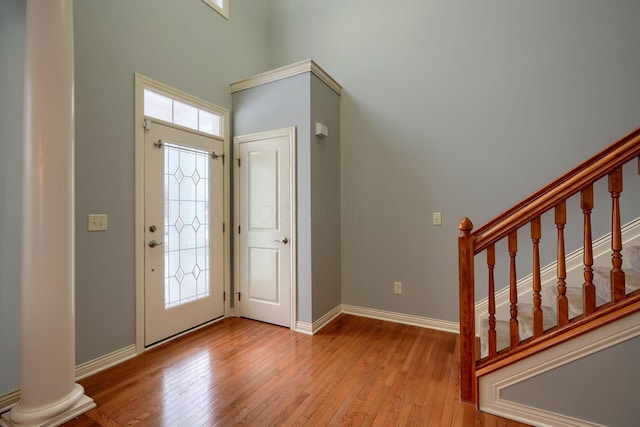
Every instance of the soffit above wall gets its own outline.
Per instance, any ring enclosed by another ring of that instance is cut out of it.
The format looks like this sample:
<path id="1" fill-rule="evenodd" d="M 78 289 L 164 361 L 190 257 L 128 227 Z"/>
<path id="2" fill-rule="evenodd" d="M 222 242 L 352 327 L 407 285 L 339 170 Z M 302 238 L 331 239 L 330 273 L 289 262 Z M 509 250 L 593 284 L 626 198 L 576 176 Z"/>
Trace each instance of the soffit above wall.
<path id="1" fill-rule="evenodd" d="M 252 77 L 235 82 L 230 84 L 231 93 L 233 93 L 275 81 L 303 73 L 310 72 L 314 74 L 336 93 L 341 96 L 342 87 L 327 73 L 311 59 L 307 59 L 296 63 L 258 74 Z"/>

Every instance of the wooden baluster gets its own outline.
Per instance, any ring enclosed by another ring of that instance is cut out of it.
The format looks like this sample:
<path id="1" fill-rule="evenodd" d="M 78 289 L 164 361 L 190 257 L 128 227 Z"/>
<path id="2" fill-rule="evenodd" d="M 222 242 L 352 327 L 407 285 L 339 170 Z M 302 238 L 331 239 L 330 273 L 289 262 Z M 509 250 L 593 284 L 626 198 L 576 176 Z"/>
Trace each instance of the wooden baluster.
<path id="1" fill-rule="evenodd" d="M 473 228 L 472 222 L 467 218 L 463 218 L 458 225 L 460 233 L 458 238 L 459 264 L 459 300 L 460 322 L 460 377 L 461 401 L 477 404 L 477 399 L 475 321 L 474 270 L 474 241 L 471 232 Z"/>
<path id="2" fill-rule="evenodd" d="M 519 325 L 517 317 L 518 313 L 517 302 L 518 295 L 517 290 L 516 261 L 517 247 L 517 231 L 512 231 L 508 237 L 508 248 L 510 259 L 510 344 L 513 349 L 518 345 L 520 340 L 519 335 Z"/>
<path id="3" fill-rule="evenodd" d="M 533 309 L 534 337 L 537 337 L 543 334 L 543 314 L 541 306 L 541 280 L 540 263 L 539 244 L 541 237 L 541 220 L 539 216 L 531 221 L 531 235 L 533 246 Z"/>
<path id="4" fill-rule="evenodd" d="M 622 167 L 618 167 L 609 174 L 609 190 L 612 200 L 612 261 L 613 267 L 610 273 L 612 301 L 617 302 L 623 300 L 626 294 L 625 281 L 625 275 L 622 269 L 622 235 L 621 230 L 620 207 L 619 201 L 623 186 Z"/>
<path id="5" fill-rule="evenodd" d="M 557 253 L 557 287 L 558 291 L 557 304 L 557 323 L 559 327 L 568 323 L 568 301 L 566 295 L 566 264 L 565 253 L 564 230 L 566 223 L 566 202 L 561 202 L 555 209 L 555 221 L 558 232 Z"/>
<path id="6" fill-rule="evenodd" d="M 488 320 L 489 328 L 488 334 L 489 352 L 489 356 L 495 356 L 497 352 L 496 316 L 495 318 L 496 311 L 495 304 L 495 281 L 494 277 L 495 259 L 495 245 L 490 245 L 487 249 L 488 280 L 488 306 L 489 316 Z"/>
<path id="7" fill-rule="evenodd" d="M 583 294 L 583 313 L 587 315 L 595 312 L 596 305 L 595 288 L 593 281 L 593 247 L 591 221 L 591 212 L 594 206 L 593 191 L 593 186 L 590 185 L 581 192 L 581 205 L 584 216 L 584 227 L 583 225 L 584 239 L 583 244 L 584 250 L 583 255 L 584 273 Z"/>

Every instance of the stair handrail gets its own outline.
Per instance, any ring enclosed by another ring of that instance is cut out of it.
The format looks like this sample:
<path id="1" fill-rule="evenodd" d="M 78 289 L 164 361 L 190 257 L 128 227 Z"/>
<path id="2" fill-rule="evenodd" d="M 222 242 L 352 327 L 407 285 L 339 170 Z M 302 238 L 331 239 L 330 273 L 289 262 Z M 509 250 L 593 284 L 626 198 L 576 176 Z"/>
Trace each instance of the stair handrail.
<path id="1" fill-rule="evenodd" d="M 559 177 L 475 230 L 470 219 L 465 217 L 460 222 L 459 227 L 460 233 L 458 238 L 459 258 L 460 326 L 460 344 L 461 400 L 477 404 L 477 390 L 476 363 L 478 350 L 476 341 L 475 324 L 474 256 L 573 196 L 634 158 L 640 156 L 640 128 L 638 128 Z"/>
<path id="2" fill-rule="evenodd" d="M 605 176 L 614 169 L 640 155 L 640 128 L 638 128 L 553 181 L 486 223 L 471 232 L 475 242 L 474 254 L 481 252 L 490 245 L 505 237 L 511 232 L 521 227 L 529 222 L 534 218 L 549 210 L 561 202 L 576 194 L 584 188 Z"/>

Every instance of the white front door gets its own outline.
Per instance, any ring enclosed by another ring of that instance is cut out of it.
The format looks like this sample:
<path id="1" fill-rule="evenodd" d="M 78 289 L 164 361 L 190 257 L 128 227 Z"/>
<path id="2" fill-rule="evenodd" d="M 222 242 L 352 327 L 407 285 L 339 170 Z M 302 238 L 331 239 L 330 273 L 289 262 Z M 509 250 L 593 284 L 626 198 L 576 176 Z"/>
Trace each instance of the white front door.
<path id="1" fill-rule="evenodd" d="M 237 250 L 237 274 L 235 285 L 237 296 L 236 302 L 241 316 L 288 327 L 294 326 L 295 318 L 295 155 L 295 127 L 233 138 L 237 162 L 236 174 Z"/>
<path id="2" fill-rule="evenodd" d="M 147 346 L 224 315 L 223 171 L 222 158 L 211 153 L 223 153 L 223 141 L 155 123 L 145 132 L 145 226 L 145 290 L 145 345 Z"/>

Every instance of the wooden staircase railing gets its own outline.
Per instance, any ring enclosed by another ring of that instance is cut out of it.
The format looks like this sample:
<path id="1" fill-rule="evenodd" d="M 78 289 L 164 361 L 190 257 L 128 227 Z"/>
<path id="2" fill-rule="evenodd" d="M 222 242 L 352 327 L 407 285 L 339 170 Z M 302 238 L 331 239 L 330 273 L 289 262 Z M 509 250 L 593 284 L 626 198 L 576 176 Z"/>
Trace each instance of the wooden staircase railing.
<path id="1" fill-rule="evenodd" d="M 640 292 L 626 294 L 625 277 L 622 267 L 622 243 L 620 199 L 623 188 L 622 169 L 624 165 L 640 155 L 640 132 L 640 127 L 474 231 L 472 222 L 466 217 L 460 221 L 458 242 L 459 258 L 461 399 L 468 402 L 477 403 L 477 377 L 509 364 L 595 328 L 604 322 L 609 322 L 640 309 Z M 611 302 L 596 308 L 596 294 L 593 282 L 593 249 L 591 213 L 594 208 L 594 183 L 607 175 L 611 204 L 611 296 Z M 567 221 L 567 199 L 579 193 L 583 218 L 583 262 L 584 266 L 583 303 L 583 314 L 570 320 L 566 289 L 565 239 L 564 232 Z M 545 331 L 543 327 L 540 262 L 541 215 L 553 211 L 557 234 L 557 326 Z M 519 333 L 518 298 L 516 260 L 518 249 L 518 230 L 530 226 L 532 253 L 533 336 L 522 342 Z M 506 238 L 509 263 L 509 348 L 497 351 L 495 286 L 496 244 Z M 480 360 L 476 336 L 474 266 L 475 256 L 486 252 L 488 303 L 488 356 Z"/>

